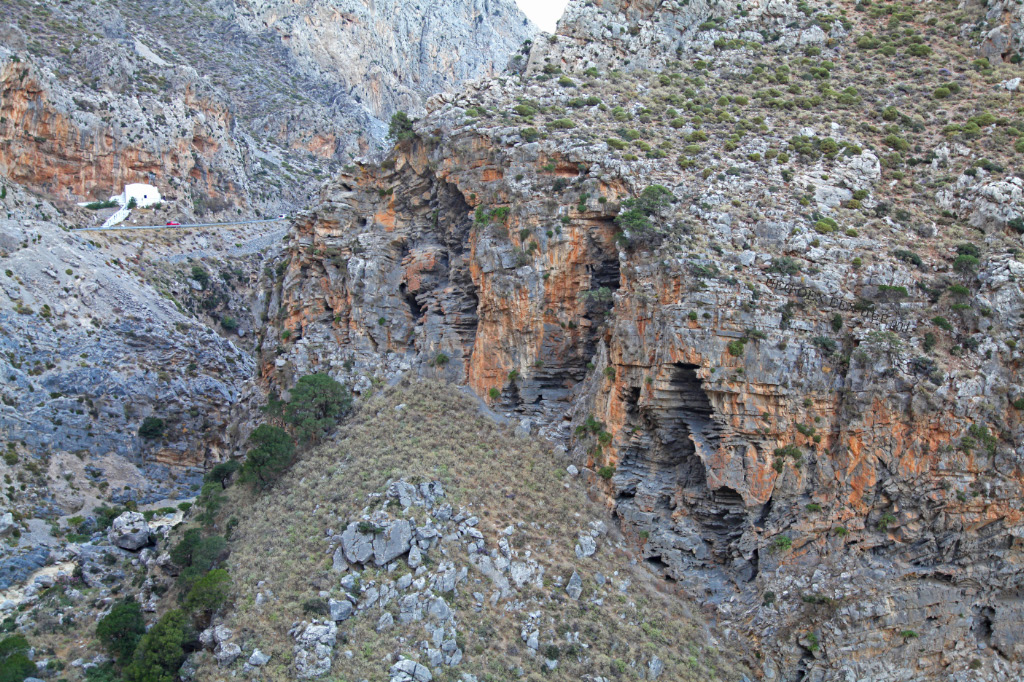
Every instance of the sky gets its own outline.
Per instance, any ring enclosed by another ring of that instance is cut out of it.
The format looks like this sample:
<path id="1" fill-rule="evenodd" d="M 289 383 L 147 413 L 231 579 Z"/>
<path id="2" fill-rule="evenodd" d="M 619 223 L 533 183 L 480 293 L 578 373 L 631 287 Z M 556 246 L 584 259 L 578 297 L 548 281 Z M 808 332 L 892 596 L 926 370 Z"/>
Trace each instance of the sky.
<path id="1" fill-rule="evenodd" d="M 528 17 L 543 30 L 553 33 L 555 29 L 557 21 L 562 15 L 569 0 L 515 0 L 517 4 Z"/>

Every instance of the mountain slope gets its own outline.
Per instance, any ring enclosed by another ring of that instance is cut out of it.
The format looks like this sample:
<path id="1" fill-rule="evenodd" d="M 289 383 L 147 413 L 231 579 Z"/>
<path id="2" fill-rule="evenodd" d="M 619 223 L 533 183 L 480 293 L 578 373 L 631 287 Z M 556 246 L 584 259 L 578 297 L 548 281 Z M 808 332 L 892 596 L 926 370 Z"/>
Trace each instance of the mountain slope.
<path id="1" fill-rule="evenodd" d="M 571 3 L 556 37 L 533 46 L 524 75 L 489 81 L 432 101 L 414 140 L 400 145 L 382 166 L 360 166 L 324 188 L 320 205 L 297 219 L 287 272 L 274 295 L 276 330 L 262 343 L 268 380 L 283 387 L 311 371 L 328 371 L 359 389 L 414 369 L 466 383 L 494 406 L 569 444 L 571 453 L 615 510 L 622 531 L 657 573 L 682 585 L 755 644 L 765 676 L 775 679 L 1001 679 L 1021 672 L 1018 529 L 1024 480 L 1019 363 L 1024 182 L 1018 173 L 1024 128 L 1015 91 L 1021 71 L 1011 50 L 986 60 L 976 50 L 994 20 L 972 5 L 883 3 Z"/>
<path id="2" fill-rule="evenodd" d="M 418 3 L 366 4 L 344 0 L 298 3 L 241 3 L 201 0 L 90 3 L 83 0 L 46 5 L 20 0 L 11 3 L 0 34 L 3 70 L 0 74 L 0 173 L 56 201 L 105 200 L 131 181 L 155 183 L 181 214 L 280 212 L 305 204 L 311 184 L 330 176 L 357 155 L 375 152 L 387 134 L 387 121 L 397 109 L 422 110 L 421 100 L 458 82 L 498 72 L 534 30 L 510 1 L 462 2 L 432 10 Z"/>
<path id="3" fill-rule="evenodd" d="M 738 657 L 711 649 L 718 646 L 687 606 L 630 562 L 616 533 L 608 531 L 602 506 L 588 501 L 578 480 L 564 471 L 546 443 L 516 437 L 481 414 L 475 400 L 437 381 L 413 381 L 369 398 L 341 428 L 339 439 L 303 456 L 281 482 L 260 496 L 236 484 L 230 512 L 239 521 L 232 535 L 229 568 L 238 590 L 224 623 L 247 654 L 255 647 L 272 656 L 262 673 L 269 679 L 339 675 L 354 679 L 378 679 L 403 657 L 431 668 L 436 679 L 517 675 L 575 681 L 586 675 L 643 674 L 654 657 L 662 662 L 665 679 L 704 679 L 711 669 L 724 679 L 739 679 Z M 337 624 L 336 645 L 324 661 L 303 638 L 316 621 L 328 621 L 316 606 L 330 602 L 332 612 L 355 612 Z M 358 529 L 364 526 L 385 529 L 373 539 L 374 554 L 358 562 Z M 197 679 L 214 679 L 222 673 L 212 655 L 197 657 Z M 413 551 L 399 540 L 405 522 L 412 523 Z M 569 582 L 574 573 L 583 581 L 574 598 Z M 582 557 L 578 545 L 592 545 Z M 389 538 L 386 553 L 378 539 Z"/>

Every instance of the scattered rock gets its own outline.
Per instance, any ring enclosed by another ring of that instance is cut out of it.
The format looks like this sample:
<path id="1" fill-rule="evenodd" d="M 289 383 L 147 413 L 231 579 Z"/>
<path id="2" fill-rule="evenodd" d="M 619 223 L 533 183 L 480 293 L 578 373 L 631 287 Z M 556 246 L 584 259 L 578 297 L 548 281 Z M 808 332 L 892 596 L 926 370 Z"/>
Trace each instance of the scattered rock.
<path id="1" fill-rule="evenodd" d="M 391 682 L 431 682 L 433 675 L 427 667 L 409 659 L 403 659 L 390 668 Z"/>
<path id="2" fill-rule="evenodd" d="M 580 598 L 582 591 L 582 580 L 577 571 L 574 571 L 568 582 L 566 589 L 567 594 L 574 600 L 578 600 Z"/>
<path id="3" fill-rule="evenodd" d="M 592 536 L 584 534 L 581 534 L 578 539 L 578 543 L 575 548 L 575 553 L 578 558 L 584 558 L 592 556 L 596 551 L 597 547 L 596 542 Z"/>
<path id="4" fill-rule="evenodd" d="M 271 655 L 264 653 L 257 648 L 252 653 L 248 660 L 248 664 L 254 667 L 260 667 L 271 661 Z"/>
<path id="5" fill-rule="evenodd" d="M 335 622 L 340 622 L 348 619 L 353 613 L 354 609 L 352 604 L 349 600 L 345 599 L 338 600 L 334 599 L 329 600 L 330 617 Z"/>
<path id="6" fill-rule="evenodd" d="M 136 551 L 148 544 L 151 536 L 148 523 L 143 515 L 139 512 L 127 511 L 115 518 L 108 532 L 108 540 L 113 544 L 125 550 Z"/>
<path id="7" fill-rule="evenodd" d="M 214 654 L 216 660 L 221 667 L 226 667 L 232 664 L 242 653 L 241 648 L 236 644 L 228 642 L 222 642 L 218 647 Z"/>

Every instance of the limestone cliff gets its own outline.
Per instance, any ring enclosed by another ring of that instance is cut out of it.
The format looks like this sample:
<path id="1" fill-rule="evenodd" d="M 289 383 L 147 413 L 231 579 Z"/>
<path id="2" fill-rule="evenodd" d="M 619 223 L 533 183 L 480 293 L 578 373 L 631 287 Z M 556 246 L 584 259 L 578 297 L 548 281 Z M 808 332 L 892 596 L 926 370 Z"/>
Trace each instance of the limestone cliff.
<path id="1" fill-rule="evenodd" d="M 45 5 L 19 0 L 8 4 L 0 31 L 0 173 L 58 202 L 105 200 L 129 181 L 156 184 L 182 215 L 277 213 L 305 205 L 317 185 L 358 155 L 377 152 L 387 134 L 387 120 L 398 109 L 422 111 L 422 99 L 466 80 L 499 72 L 534 30 L 510 0 L 434 5 L 402 2 L 367 4 L 351 2 L 262 3 L 178 0 L 167 2 L 70 2 Z"/>
<path id="2" fill-rule="evenodd" d="M 324 188 L 319 205 L 299 218 L 290 238 L 288 266 L 271 299 L 274 330 L 262 343 L 266 380 L 285 389 L 297 375 L 323 369 L 365 391 L 410 369 L 466 383 L 488 402 L 567 444 L 653 571 L 708 604 L 770 679 L 1014 679 L 1024 670 L 1018 626 L 1024 614 L 1016 594 L 1021 574 L 1022 427 L 1020 378 L 1022 186 L 1015 172 L 1024 127 L 1007 84 L 1016 70 L 1002 61 L 979 62 L 948 8 L 880 8 L 776 2 L 572 3 L 555 38 L 533 46 L 523 76 L 481 82 L 459 95 L 434 97 L 413 141 L 400 145 L 381 167 L 360 166 Z"/>

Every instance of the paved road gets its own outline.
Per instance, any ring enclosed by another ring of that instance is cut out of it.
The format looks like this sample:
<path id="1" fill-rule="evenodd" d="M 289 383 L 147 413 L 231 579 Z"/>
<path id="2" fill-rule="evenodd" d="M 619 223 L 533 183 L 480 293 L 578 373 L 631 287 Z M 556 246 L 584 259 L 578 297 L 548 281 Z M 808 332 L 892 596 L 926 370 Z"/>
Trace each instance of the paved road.
<path id="1" fill-rule="evenodd" d="M 120 231 L 174 229 L 229 226 L 252 224 L 263 224 L 291 220 L 288 218 L 274 218 L 268 219 L 204 224 L 161 225 L 141 226 L 123 226 L 78 228 L 72 231 Z"/>

